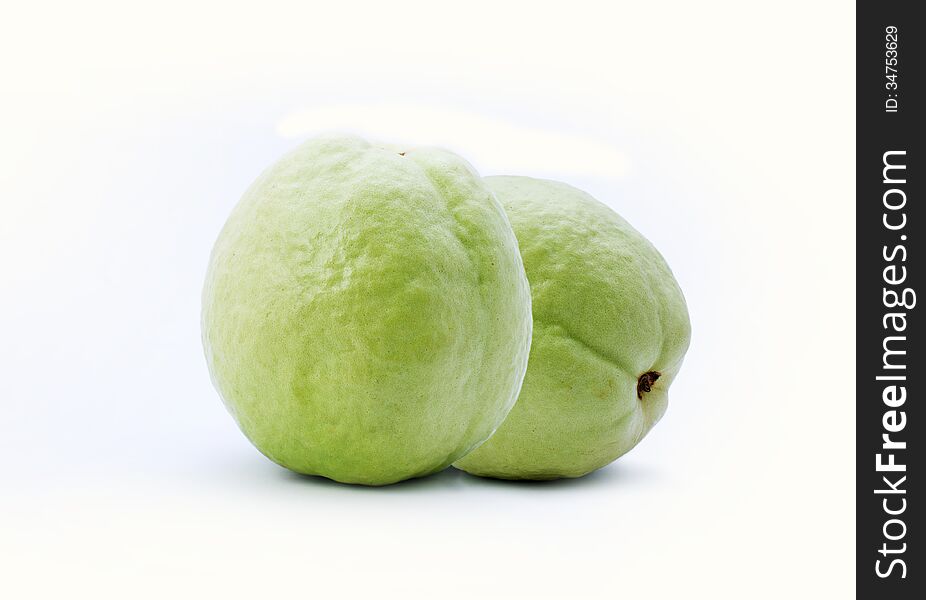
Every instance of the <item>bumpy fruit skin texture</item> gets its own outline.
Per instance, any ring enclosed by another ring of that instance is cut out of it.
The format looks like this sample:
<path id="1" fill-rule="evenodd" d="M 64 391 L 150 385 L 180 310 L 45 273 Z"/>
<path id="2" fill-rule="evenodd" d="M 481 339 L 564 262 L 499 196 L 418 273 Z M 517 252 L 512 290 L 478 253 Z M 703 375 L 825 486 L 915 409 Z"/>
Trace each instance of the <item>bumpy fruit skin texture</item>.
<path id="1" fill-rule="evenodd" d="M 518 238 L 533 297 L 534 330 L 528 369 L 518 402 L 498 431 L 485 443 L 454 465 L 472 474 L 507 479 L 551 479 L 581 476 L 608 464 L 634 447 L 666 411 L 668 389 L 679 369 L 690 341 L 690 324 L 685 300 L 667 264 L 655 248 L 615 212 L 580 190 L 559 182 L 519 177 L 489 177 L 485 179 L 504 206 Z"/>
<path id="2" fill-rule="evenodd" d="M 203 292 L 202 326 L 204 347 L 213 382 L 244 434 L 270 459 L 297 472 L 324 476 L 341 482 L 382 485 L 439 471 L 489 437 L 515 403 L 525 371 L 531 336 L 530 293 L 515 238 L 503 209 L 478 175 L 462 158 L 443 150 L 375 146 L 353 137 L 324 137 L 307 142 L 264 172 L 244 195 L 224 227 L 213 250 Z"/>

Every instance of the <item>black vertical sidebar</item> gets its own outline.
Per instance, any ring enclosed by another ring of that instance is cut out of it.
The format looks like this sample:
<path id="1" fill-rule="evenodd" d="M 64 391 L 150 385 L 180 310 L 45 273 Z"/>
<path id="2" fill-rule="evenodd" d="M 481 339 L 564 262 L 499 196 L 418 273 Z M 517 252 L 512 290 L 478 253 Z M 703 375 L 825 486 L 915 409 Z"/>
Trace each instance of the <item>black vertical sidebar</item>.
<path id="1" fill-rule="evenodd" d="M 926 37 L 926 20 L 914 17 L 915 2 L 869 0 L 857 3 L 856 48 L 856 96 L 857 334 L 856 367 L 857 509 L 856 572 L 858 597 L 900 599 L 920 597 L 926 581 L 926 567 L 923 563 L 925 536 L 922 531 L 925 496 L 912 490 L 923 489 L 922 447 L 926 444 L 926 411 L 920 406 L 926 399 L 926 364 L 924 356 L 923 298 L 916 297 L 924 280 L 924 189 L 924 123 L 926 119 L 923 89 L 924 64 L 922 48 Z"/>

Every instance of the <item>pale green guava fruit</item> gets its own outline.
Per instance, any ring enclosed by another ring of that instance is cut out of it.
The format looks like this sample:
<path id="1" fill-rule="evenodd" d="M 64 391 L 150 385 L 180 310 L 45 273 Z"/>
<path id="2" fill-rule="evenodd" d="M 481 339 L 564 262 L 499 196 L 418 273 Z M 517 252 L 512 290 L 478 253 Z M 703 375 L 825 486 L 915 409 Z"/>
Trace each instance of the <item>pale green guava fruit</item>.
<path id="1" fill-rule="evenodd" d="M 213 249 L 203 292 L 202 328 L 205 353 L 214 383 L 245 436 L 270 459 L 297 472 L 324 476 L 342 482 L 381 485 L 442 470 L 490 436 L 515 403 L 525 371 L 531 336 L 530 293 L 514 234 L 500 204 L 468 163 L 446 150 L 377 146 L 353 137 L 324 137 L 307 142 L 265 171 L 244 195 L 226 223 Z"/>
<path id="2" fill-rule="evenodd" d="M 502 425 L 489 440 L 454 465 L 475 475 L 509 479 L 551 479 L 581 476 L 608 464 L 635 447 L 666 411 L 668 389 L 679 369 L 690 340 L 690 324 L 684 297 L 667 264 L 657 250 L 619 215 L 584 192 L 563 183 L 522 177 L 487 177 L 486 181 L 504 206 L 516 234 L 532 292 L 534 327 L 528 369 L 518 401 Z"/>

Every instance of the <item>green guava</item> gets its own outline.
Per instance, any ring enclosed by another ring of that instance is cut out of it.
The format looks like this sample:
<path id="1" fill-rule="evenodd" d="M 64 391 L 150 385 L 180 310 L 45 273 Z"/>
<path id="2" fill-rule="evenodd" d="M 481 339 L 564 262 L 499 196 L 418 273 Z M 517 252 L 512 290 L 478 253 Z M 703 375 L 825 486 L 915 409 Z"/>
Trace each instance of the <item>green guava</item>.
<path id="1" fill-rule="evenodd" d="M 440 149 L 386 147 L 351 137 L 325 137 L 309 141 L 273 165 L 252 184 L 229 217 L 213 249 L 203 292 L 202 327 L 204 348 L 213 382 L 244 434 L 267 457 L 288 469 L 350 483 L 383 485 L 441 470 L 489 437 L 514 405 L 525 372 L 531 336 L 530 293 L 513 231 L 499 202 L 470 165 L 454 154 Z"/>
<path id="2" fill-rule="evenodd" d="M 662 255 L 639 233 L 611 209 L 576 188 L 558 182 L 521 177 L 487 177 L 486 181 L 504 206 L 516 234 L 532 292 L 534 327 L 528 367 L 519 399 L 502 425 L 489 440 L 454 465 L 475 475 L 509 479 L 551 479 L 582 476 L 613 461 L 633 448 L 666 412 L 668 388 L 678 372 L 690 341 L 690 324 L 684 297 Z"/>

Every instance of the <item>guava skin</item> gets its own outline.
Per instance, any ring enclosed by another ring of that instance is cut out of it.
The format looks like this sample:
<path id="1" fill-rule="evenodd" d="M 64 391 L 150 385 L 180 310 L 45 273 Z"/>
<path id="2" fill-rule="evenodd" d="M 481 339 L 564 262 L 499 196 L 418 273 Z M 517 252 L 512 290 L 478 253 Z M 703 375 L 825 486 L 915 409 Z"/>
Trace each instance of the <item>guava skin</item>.
<path id="1" fill-rule="evenodd" d="M 534 327 L 528 367 L 519 400 L 502 425 L 489 440 L 454 465 L 472 474 L 505 479 L 550 479 L 578 477 L 607 465 L 633 448 L 666 412 L 669 387 L 680 368 L 690 340 L 690 325 L 685 299 L 662 255 L 639 233 L 611 209 L 576 188 L 554 181 L 504 176 L 485 179 L 506 210 L 516 234 L 532 292 Z"/>
<path id="2" fill-rule="evenodd" d="M 489 437 L 514 405 L 525 373 L 532 328 L 530 293 L 515 237 L 503 209 L 477 173 L 462 159 L 444 149 L 381 147 L 353 137 L 326 137 L 310 140 L 266 170 L 245 193 L 221 232 L 212 253 L 203 293 L 202 328 L 204 349 L 213 382 L 244 434 L 266 457 L 292 470 L 349 483 L 383 485 L 441 470 Z"/>

